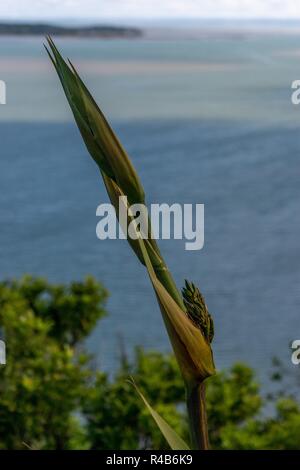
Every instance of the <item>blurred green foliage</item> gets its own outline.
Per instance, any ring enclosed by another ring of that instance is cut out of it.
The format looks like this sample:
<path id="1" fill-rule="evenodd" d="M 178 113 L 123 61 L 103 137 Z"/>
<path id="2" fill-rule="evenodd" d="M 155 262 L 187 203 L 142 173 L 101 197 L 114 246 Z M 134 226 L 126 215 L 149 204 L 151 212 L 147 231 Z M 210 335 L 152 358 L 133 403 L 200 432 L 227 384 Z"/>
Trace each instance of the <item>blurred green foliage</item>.
<path id="1" fill-rule="evenodd" d="M 130 375 L 134 376 L 136 382 L 151 404 L 185 440 L 189 441 L 184 402 L 184 390 L 174 356 L 154 352 L 146 352 L 141 348 L 137 348 L 131 361 L 123 353 L 118 371 L 114 374 L 107 374 L 93 369 L 90 356 L 85 353 L 82 343 L 105 313 L 106 290 L 91 277 L 69 285 L 53 285 L 42 279 L 27 276 L 18 281 L 1 282 L 0 287 L 0 323 L 7 346 L 7 366 L 0 366 L 0 449 L 23 449 L 27 447 L 35 449 L 129 449 L 145 448 L 166 449 L 167 445 L 144 405 L 127 380 Z M 211 447 L 218 449 L 300 449 L 300 407 L 295 398 L 283 393 L 272 401 L 272 413 L 264 413 L 266 403 L 270 404 L 262 395 L 252 370 L 244 364 L 236 364 L 229 371 L 221 372 L 207 382 L 207 401 Z"/>
<path id="2" fill-rule="evenodd" d="M 175 358 L 169 355 L 164 355 L 154 352 L 145 352 L 140 348 L 136 348 L 135 356 L 132 366 L 124 358 L 119 370 L 112 381 L 106 374 L 98 373 L 95 386 L 91 390 L 90 398 L 84 410 L 87 421 L 88 438 L 92 448 L 101 449 L 132 449 L 145 448 L 164 449 L 168 447 L 159 429 L 149 414 L 144 404 L 128 381 L 129 375 L 133 376 L 140 389 L 144 391 L 151 404 L 155 409 L 181 437 L 187 434 L 185 413 L 179 411 L 184 408 L 185 391 Z"/>
<path id="3" fill-rule="evenodd" d="M 0 367 L 0 449 L 15 449 L 24 448 L 24 443 L 34 448 L 57 449 L 70 448 L 77 444 L 74 436 L 81 437 L 82 431 L 76 411 L 80 410 L 89 382 L 92 378 L 92 372 L 89 366 L 89 357 L 84 352 L 80 352 L 79 343 L 92 329 L 105 312 L 103 304 L 107 296 L 106 291 L 90 277 L 81 283 L 73 283 L 69 286 L 51 285 L 44 280 L 27 276 L 18 281 L 4 282 L 0 284 L 0 324 L 4 333 L 7 351 L 7 365 Z"/>

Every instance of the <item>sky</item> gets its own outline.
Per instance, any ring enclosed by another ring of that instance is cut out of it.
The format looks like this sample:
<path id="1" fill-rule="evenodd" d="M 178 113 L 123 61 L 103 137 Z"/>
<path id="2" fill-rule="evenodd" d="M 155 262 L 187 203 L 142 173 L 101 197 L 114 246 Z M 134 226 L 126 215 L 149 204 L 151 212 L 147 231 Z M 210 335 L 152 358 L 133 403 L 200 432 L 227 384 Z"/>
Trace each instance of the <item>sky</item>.
<path id="1" fill-rule="evenodd" d="M 300 18 L 300 0 L 0 0 L 0 18 L 13 20 L 38 19 L 52 19 L 74 18 L 79 20 L 90 19 L 97 21 L 103 19 L 119 19 L 142 18 L 146 19 L 161 18 L 202 18 L 211 17 L 216 18 L 220 17 L 237 18 Z"/>

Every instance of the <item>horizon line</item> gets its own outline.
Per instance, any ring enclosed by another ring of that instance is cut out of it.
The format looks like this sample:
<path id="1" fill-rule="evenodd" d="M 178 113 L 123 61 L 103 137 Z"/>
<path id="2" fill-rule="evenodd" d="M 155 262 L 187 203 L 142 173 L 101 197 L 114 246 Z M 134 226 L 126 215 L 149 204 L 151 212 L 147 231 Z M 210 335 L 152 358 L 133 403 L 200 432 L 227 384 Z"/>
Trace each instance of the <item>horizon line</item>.
<path id="1" fill-rule="evenodd" d="M 239 21 L 243 22 L 256 21 L 261 21 L 284 22 L 286 21 L 291 22 L 296 22 L 300 21 L 300 12 L 298 17 L 292 16 L 283 17 L 261 16 L 251 16 L 247 17 L 237 16 L 210 16 L 186 17 L 178 16 L 171 17 L 166 16 L 156 17 L 157 16 L 149 17 L 102 17 L 104 18 L 87 17 L 81 18 L 77 16 L 62 16 L 50 17 L 52 16 L 44 17 L 30 17 L 26 18 L 14 17 L 0 17 L 0 22 L 10 22 L 14 21 L 21 22 L 54 21 L 65 21 L 63 20 L 72 21 L 92 21 L 96 22 L 101 21 L 135 21 L 141 21 L 145 22 L 162 21 L 170 22 L 187 21 L 193 22 L 200 21 Z"/>

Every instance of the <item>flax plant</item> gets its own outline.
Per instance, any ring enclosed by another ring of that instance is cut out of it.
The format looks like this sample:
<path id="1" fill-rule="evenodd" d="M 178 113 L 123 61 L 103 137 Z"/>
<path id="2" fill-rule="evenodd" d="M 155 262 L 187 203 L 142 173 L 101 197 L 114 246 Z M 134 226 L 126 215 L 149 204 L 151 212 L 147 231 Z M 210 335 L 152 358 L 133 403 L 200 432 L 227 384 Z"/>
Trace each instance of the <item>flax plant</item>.
<path id="1" fill-rule="evenodd" d="M 124 204 L 127 214 L 126 228 L 133 225 L 136 237 L 127 238 L 134 252 L 140 261 L 147 269 L 182 376 L 186 390 L 186 398 L 192 445 L 194 449 L 209 449 L 205 400 L 205 380 L 215 373 L 215 369 L 211 344 L 213 337 L 213 321 L 207 309 L 204 299 L 199 290 L 193 283 L 186 281 L 182 292 L 179 291 L 152 235 L 150 220 L 148 222 L 149 232 L 146 237 L 141 233 L 133 215 L 130 211 L 130 206 L 134 204 L 145 204 L 145 194 L 138 176 L 126 152 L 108 123 L 106 119 L 70 61 L 68 63 L 63 59 L 52 40 L 48 37 L 49 48 L 45 47 L 58 75 L 82 137 L 91 156 L 98 166 L 111 202 L 114 206 L 118 217 L 118 209 L 120 200 Z M 143 213 L 142 217 L 149 217 Z"/>

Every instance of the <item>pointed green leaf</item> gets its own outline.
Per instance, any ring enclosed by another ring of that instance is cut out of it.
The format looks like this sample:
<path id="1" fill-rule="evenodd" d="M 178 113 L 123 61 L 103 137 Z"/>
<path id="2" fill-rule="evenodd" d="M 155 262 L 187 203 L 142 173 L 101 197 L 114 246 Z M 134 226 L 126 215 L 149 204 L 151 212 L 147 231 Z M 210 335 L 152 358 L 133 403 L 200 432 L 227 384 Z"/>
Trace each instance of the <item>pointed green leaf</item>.
<path id="1" fill-rule="evenodd" d="M 145 405 L 161 432 L 165 438 L 169 445 L 172 450 L 190 450 L 188 446 L 184 441 L 169 425 L 151 406 L 138 388 L 132 378 L 130 382 L 132 384 L 143 401 Z"/>

